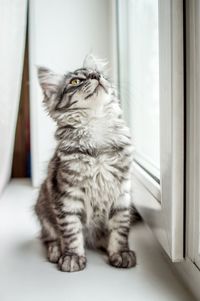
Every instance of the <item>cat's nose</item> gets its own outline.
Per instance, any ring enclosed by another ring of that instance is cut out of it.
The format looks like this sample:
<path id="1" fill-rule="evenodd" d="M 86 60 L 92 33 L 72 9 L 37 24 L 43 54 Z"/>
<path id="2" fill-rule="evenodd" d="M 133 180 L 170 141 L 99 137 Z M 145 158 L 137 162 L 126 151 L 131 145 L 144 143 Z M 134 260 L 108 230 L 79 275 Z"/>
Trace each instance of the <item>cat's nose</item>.
<path id="1" fill-rule="evenodd" d="M 90 76 L 91 79 L 95 79 L 99 81 L 100 78 L 100 74 L 96 73 L 91 73 Z"/>

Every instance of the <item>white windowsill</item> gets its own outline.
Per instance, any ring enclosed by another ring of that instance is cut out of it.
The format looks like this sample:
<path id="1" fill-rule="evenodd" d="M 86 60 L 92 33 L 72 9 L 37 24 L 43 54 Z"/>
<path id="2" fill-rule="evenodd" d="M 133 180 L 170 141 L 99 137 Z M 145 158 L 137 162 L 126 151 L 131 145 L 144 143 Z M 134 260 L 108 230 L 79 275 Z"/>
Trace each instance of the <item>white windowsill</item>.
<path id="1" fill-rule="evenodd" d="M 136 250 L 138 260 L 138 264 L 136 268 L 128 270 L 120 270 L 113 268 L 106 264 L 106 258 L 102 253 L 91 251 L 87 251 L 88 264 L 86 269 L 82 272 L 70 274 L 61 272 L 57 270 L 55 265 L 48 263 L 45 258 L 44 249 L 36 237 L 39 229 L 38 224 L 34 215 L 32 209 L 37 193 L 31 186 L 27 180 L 13 180 L 6 189 L 0 201 L 0 235 L 1 239 L 0 274 L 1 283 L 0 290 L 0 299 L 3 301 L 14 301 L 18 300 L 23 301 L 27 300 L 31 301 L 54 300 L 85 301 L 97 300 L 106 301 L 131 300 L 144 301 L 190 301 L 194 300 L 172 269 L 161 249 L 155 240 L 150 230 L 142 223 L 137 224 L 131 232 L 130 239 L 131 247 Z"/>

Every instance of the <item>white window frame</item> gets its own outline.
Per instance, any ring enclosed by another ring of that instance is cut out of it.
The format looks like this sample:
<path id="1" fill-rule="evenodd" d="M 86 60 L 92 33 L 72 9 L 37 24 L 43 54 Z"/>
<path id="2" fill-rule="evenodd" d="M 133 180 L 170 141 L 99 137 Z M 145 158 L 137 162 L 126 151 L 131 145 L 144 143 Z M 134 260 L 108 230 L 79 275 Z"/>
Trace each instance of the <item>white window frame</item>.
<path id="1" fill-rule="evenodd" d="M 200 105 L 199 101 L 200 93 L 200 50 L 200 5 L 199 1 L 187 0 L 186 5 L 187 16 L 186 17 L 186 35 L 187 39 L 186 43 L 187 47 L 186 46 L 187 58 L 186 56 L 187 63 L 186 67 L 187 73 L 186 77 L 187 85 L 186 103 L 187 113 L 187 159 L 186 169 L 187 175 L 186 179 L 187 189 L 186 199 L 187 203 L 187 244 L 186 255 L 200 268 L 200 195 L 200 122 L 199 118 L 200 114 Z"/>
<path id="2" fill-rule="evenodd" d="M 185 226 L 186 233 L 185 250 L 185 259 L 183 262 L 175 264 L 175 268 L 199 301 L 200 297 L 200 289 L 199 285 L 200 281 L 200 269 L 199 240 L 200 214 L 200 132 L 200 123 L 199 119 L 200 113 L 200 105 L 199 103 L 200 89 L 199 85 L 200 75 L 200 4 L 198 0 L 185 0 L 186 22 L 186 41 L 185 45 L 186 57 L 186 81 L 185 79 L 186 87 L 186 171 L 185 185 L 186 187 L 186 206 L 185 215 L 186 219 Z"/>
<path id="3" fill-rule="evenodd" d="M 184 180 L 184 96 L 183 81 L 184 77 L 183 70 L 183 0 L 159 0 L 159 57 L 160 89 L 160 152 L 161 156 L 160 161 L 160 185 L 136 163 L 134 164 L 133 183 L 133 195 L 134 203 L 146 222 L 151 226 L 161 244 L 173 262 L 183 260 L 184 242 L 183 232 L 184 204 L 183 186 Z M 120 21 L 120 17 L 127 13 L 129 9 L 129 1 L 117 0 L 119 27 L 119 53 L 121 70 L 126 74 L 125 69 L 126 67 L 128 72 L 128 62 L 123 61 L 123 55 L 126 35 L 121 38 L 120 35 L 124 32 L 123 28 L 128 31 L 128 23 L 123 23 L 123 20 Z M 128 104 L 124 102 L 125 116 L 128 116 Z M 123 99 L 128 99 L 126 95 L 121 95 Z"/>

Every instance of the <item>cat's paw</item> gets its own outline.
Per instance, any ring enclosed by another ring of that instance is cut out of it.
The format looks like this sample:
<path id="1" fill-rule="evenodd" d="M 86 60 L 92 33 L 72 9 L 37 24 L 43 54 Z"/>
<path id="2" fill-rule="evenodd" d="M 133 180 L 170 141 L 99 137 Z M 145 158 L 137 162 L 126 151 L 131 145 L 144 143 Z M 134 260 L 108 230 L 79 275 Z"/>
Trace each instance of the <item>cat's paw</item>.
<path id="1" fill-rule="evenodd" d="M 109 261 L 112 266 L 120 268 L 130 268 L 135 266 L 136 264 L 136 256 L 134 252 L 134 251 L 129 250 L 127 251 L 122 251 L 117 253 L 113 253 L 113 254 L 109 256 Z"/>
<path id="2" fill-rule="evenodd" d="M 60 270 L 66 272 L 74 272 L 82 270 L 86 267 L 86 257 L 84 256 L 79 256 L 75 254 L 69 254 L 65 253 L 67 254 L 61 256 L 59 260 L 58 265 Z"/>
<path id="3" fill-rule="evenodd" d="M 60 245 L 56 242 L 52 242 L 48 244 L 47 253 L 48 260 L 53 263 L 57 263 L 61 255 Z"/>

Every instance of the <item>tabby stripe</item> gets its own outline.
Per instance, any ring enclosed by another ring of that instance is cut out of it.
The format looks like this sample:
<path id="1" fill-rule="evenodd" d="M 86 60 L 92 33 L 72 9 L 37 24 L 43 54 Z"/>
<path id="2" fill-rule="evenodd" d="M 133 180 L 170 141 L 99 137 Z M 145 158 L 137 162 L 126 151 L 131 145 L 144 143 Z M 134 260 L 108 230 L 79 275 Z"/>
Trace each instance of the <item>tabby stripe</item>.
<path id="1" fill-rule="evenodd" d="M 117 231 L 122 230 L 125 234 L 125 232 L 129 232 L 129 227 L 127 226 L 115 226 L 117 227 L 113 227 L 112 230 L 113 231 Z"/>
<path id="2" fill-rule="evenodd" d="M 121 225 L 125 224 L 126 225 L 130 223 L 130 217 L 127 219 L 121 220 L 117 222 L 117 223 Z M 120 225 L 120 227 L 121 227 L 121 226 Z"/>
<path id="3" fill-rule="evenodd" d="M 68 239 L 80 233 L 81 231 L 81 229 L 78 230 L 78 231 L 71 233 L 64 234 L 63 237 L 64 238 Z"/>
<path id="4" fill-rule="evenodd" d="M 67 175 L 79 176 L 80 174 L 80 173 L 74 170 L 68 169 L 64 170 L 62 170 L 62 174 L 63 173 Z M 62 153 L 66 155 L 69 153 L 66 151 L 64 152 Z"/>
<path id="5" fill-rule="evenodd" d="M 60 180 L 60 184 L 64 184 L 69 186 L 67 187 L 71 187 L 75 185 L 74 184 L 71 180 L 70 182 L 67 178 L 63 178 Z"/>
<path id="6" fill-rule="evenodd" d="M 112 171 L 109 172 L 113 175 L 114 179 L 115 177 L 119 182 L 122 178 L 122 177 Z"/>
<path id="7" fill-rule="evenodd" d="M 62 212 L 58 214 L 57 213 L 57 217 L 60 219 L 61 219 L 65 218 L 67 214 L 65 213 L 67 212 Z"/>
<path id="8" fill-rule="evenodd" d="M 62 130 L 71 129 L 75 129 L 75 127 L 69 124 L 66 125 L 62 126 L 59 126 L 57 130 L 57 131 Z"/>
<path id="9" fill-rule="evenodd" d="M 57 241 L 55 238 L 54 240 L 52 239 L 45 238 L 47 239 L 43 238 L 42 239 L 43 243 L 46 244 L 57 242 Z"/>
<path id="10" fill-rule="evenodd" d="M 69 216 L 76 216 L 81 217 L 82 216 L 80 212 L 62 212 L 58 214 L 57 213 L 57 217 L 61 219 L 66 217 Z"/>
<path id="11" fill-rule="evenodd" d="M 109 219 L 110 219 L 115 215 L 120 212 L 126 211 L 124 212 L 129 211 L 129 208 L 125 207 L 119 207 L 117 208 L 112 208 L 109 215 Z M 126 214 L 124 215 L 122 216 L 124 217 L 128 217 L 130 216 Z"/>
<path id="12" fill-rule="evenodd" d="M 77 224 L 77 222 L 73 221 L 69 222 L 63 222 L 58 225 L 61 227 L 66 227 L 73 224 Z"/>
<path id="13" fill-rule="evenodd" d="M 72 102 L 71 103 L 71 98 L 70 96 L 69 103 L 60 108 L 58 107 L 60 103 L 59 102 L 55 109 L 58 111 L 63 112 L 64 110 L 64 112 L 69 109 L 72 105 L 78 102 L 77 100 L 76 100 Z"/>
<path id="14" fill-rule="evenodd" d="M 127 238 L 128 234 L 129 233 L 126 233 L 119 231 L 117 232 L 120 236 L 124 236 L 122 237 Z"/>
<path id="15" fill-rule="evenodd" d="M 68 227 L 62 228 L 61 227 L 60 232 L 63 234 L 67 233 L 70 234 L 76 230 L 77 228 L 77 225 L 76 227 L 66 228 Z M 79 229 L 80 227 L 81 226 L 78 227 Z"/>
<path id="16" fill-rule="evenodd" d="M 62 198 L 67 198 L 67 201 L 78 202 L 82 202 L 80 203 L 84 204 L 84 199 L 80 198 L 82 197 L 77 197 L 70 195 L 72 194 L 68 192 L 64 192 L 66 193 L 63 193 Z M 63 202 L 61 201 L 62 206 L 63 204 Z"/>
<path id="17" fill-rule="evenodd" d="M 124 230 L 122 231 L 126 232 L 124 231 L 129 232 L 130 228 L 127 226 L 121 226 L 117 229 Z"/>
<path id="18" fill-rule="evenodd" d="M 84 88 L 88 87 L 91 83 L 89 81 L 85 83 Z"/>
<path id="19" fill-rule="evenodd" d="M 128 172 L 130 167 L 128 166 L 120 167 L 116 165 L 112 165 L 112 167 L 113 167 L 122 173 L 124 173 Z"/>
<path id="20" fill-rule="evenodd" d="M 74 148 L 70 147 L 70 148 L 62 150 L 62 149 L 58 151 L 62 154 L 63 152 L 64 156 L 65 156 L 73 154 L 80 154 L 87 155 L 95 157 L 97 156 L 97 150 L 95 149 L 82 149 L 75 147 L 77 148 Z M 68 172 L 76 172 L 78 175 L 81 174 L 73 170 L 65 170 L 66 175 L 67 174 L 71 174 Z"/>
<path id="21" fill-rule="evenodd" d="M 79 239 L 77 237 L 76 235 L 75 237 L 73 237 L 69 239 L 68 239 L 67 243 L 68 243 L 70 249 L 70 244 L 71 244 Z M 77 246 L 76 245 L 76 247 L 77 247 Z"/>
<path id="22" fill-rule="evenodd" d="M 96 93 L 98 86 L 97 86 L 92 93 L 91 93 L 84 98 L 86 100 L 87 99 Z"/>
<path id="23" fill-rule="evenodd" d="M 63 198 L 67 198 L 69 200 L 75 201 L 79 200 L 78 201 L 82 200 L 82 201 L 84 200 L 78 197 L 74 197 L 76 196 L 71 195 L 71 193 L 67 191 L 63 191 L 62 193 L 61 191 L 60 199 L 56 201 L 56 204 L 54 205 L 59 206 L 63 206 Z"/>

